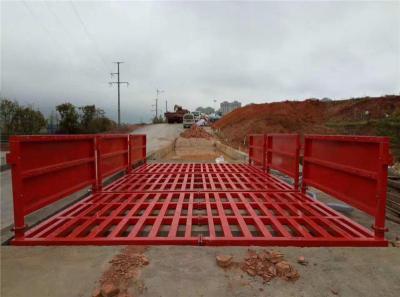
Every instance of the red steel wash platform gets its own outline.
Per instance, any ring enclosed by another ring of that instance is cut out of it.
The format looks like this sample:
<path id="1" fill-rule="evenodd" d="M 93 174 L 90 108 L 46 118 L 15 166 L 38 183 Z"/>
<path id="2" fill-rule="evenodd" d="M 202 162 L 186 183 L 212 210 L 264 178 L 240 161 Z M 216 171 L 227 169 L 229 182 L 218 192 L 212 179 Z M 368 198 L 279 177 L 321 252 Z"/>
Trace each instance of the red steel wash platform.
<path id="1" fill-rule="evenodd" d="M 16 236 L 11 242 L 15 245 L 125 245 L 130 244 L 163 245 L 245 245 L 306 246 L 388 246 L 384 236 L 384 218 L 386 191 L 385 168 L 390 162 L 387 138 L 324 136 L 306 136 L 304 141 L 303 180 L 300 188 L 299 179 L 300 139 L 298 135 L 273 134 L 269 135 L 250 135 L 249 140 L 249 164 L 143 164 L 132 170 L 133 165 L 145 162 L 146 154 L 146 140 L 144 135 L 91 135 L 79 136 L 15 137 L 10 140 L 11 152 L 8 158 L 13 170 L 13 177 Z M 350 204 L 375 217 L 375 224 L 371 231 L 305 194 L 307 186 L 316 187 Z M 24 219 L 26 215 L 65 197 L 69 194 L 88 186 L 92 186 L 92 194 L 31 228 L 25 226 Z M 269 173 L 270 169 L 278 170 L 293 179 L 293 185 L 286 183 Z M 102 180 L 120 171 L 127 172 L 122 177 L 105 186 Z M 351 158 L 345 153 L 357 153 L 359 158 Z M 42 154 L 46 151 L 42 159 L 36 156 Z"/>

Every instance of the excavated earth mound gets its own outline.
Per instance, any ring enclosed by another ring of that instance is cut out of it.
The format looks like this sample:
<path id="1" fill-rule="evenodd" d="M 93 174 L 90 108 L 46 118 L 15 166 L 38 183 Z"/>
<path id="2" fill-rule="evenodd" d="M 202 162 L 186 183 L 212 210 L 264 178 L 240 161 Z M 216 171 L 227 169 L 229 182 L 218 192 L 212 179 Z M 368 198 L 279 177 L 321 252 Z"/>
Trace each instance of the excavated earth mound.
<path id="1" fill-rule="evenodd" d="M 192 125 L 190 129 L 186 130 L 180 134 L 181 137 L 186 138 L 200 138 L 211 139 L 212 137 L 211 135 L 202 128 L 195 125 Z"/>
<path id="2" fill-rule="evenodd" d="M 217 122 L 213 126 L 218 132 L 221 138 L 235 147 L 246 146 L 246 135 L 253 133 L 289 133 L 312 134 L 347 134 L 376 135 L 377 133 L 373 120 L 382 119 L 397 111 L 400 111 L 400 96 L 392 96 L 360 98 L 356 99 L 329 101 L 322 101 L 314 99 L 310 99 L 303 101 L 289 101 L 260 104 L 252 104 L 235 110 L 224 116 Z"/>

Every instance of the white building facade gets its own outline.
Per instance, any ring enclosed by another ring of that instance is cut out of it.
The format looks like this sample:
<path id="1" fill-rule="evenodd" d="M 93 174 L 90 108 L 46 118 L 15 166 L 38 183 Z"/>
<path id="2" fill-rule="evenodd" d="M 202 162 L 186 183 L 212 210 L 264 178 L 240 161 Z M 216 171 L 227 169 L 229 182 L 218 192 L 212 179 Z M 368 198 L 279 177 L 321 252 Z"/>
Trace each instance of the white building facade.
<path id="1" fill-rule="evenodd" d="M 241 107 L 241 103 L 237 101 L 229 102 L 225 101 L 220 104 L 220 110 L 222 114 L 223 115 L 224 115 L 236 109 Z"/>

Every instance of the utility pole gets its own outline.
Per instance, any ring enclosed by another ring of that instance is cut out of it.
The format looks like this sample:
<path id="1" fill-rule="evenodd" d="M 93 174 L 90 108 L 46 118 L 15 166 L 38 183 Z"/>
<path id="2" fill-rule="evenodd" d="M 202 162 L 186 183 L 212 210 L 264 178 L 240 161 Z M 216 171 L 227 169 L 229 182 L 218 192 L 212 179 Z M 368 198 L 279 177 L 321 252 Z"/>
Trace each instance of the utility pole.
<path id="1" fill-rule="evenodd" d="M 156 101 L 155 106 L 156 118 L 158 118 L 158 98 L 156 98 L 155 101 Z"/>
<path id="2" fill-rule="evenodd" d="M 165 104 L 165 112 L 168 112 L 168 102 L 166 99 Z"/>
<path id="3" fill-rule="evenodd" d="M 164 90 L 162 90 L 156 89 L 157 96 L 156 97 L 156 102 L 155 106 L 156 110 L 156 118 L 158 118 L 158 106 L 159 94 L 164 93 Z"/>
<path id="4" fill-rule="evenodd" d="M 117 84 L 118 92 L 118 125 L 119 127 L 121 123 L 120 108 L 120 85 L 122 84 L 126 84 L 128 87 L 129 83 L 127 82 L 121 82 L 120 79 L 120 64 L 124 63 L 122 62 L 114 62 L 112 63 L 117 64 L 117 72 L 113 73 L 111 73 L 111 76 L 115 75 L 116 73 L 117 77 L 117 81 L 115 82 L 109 82 L 110 85 Z"/>

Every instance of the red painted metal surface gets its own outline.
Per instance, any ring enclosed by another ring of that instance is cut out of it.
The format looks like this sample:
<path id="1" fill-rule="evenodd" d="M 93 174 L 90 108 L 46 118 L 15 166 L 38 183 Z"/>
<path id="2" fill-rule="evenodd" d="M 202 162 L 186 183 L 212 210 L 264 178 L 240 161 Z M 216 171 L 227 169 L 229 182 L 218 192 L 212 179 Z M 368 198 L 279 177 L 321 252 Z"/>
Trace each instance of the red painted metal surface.
<path id="1" fill-rule="evenodd" d="M 10 138 L 10 152 L 7 156 L 7 161 L 12 167 L 12 177 L 15 233 L 17 238 L 23 238 L 25 229 L 25 216 L 51 204 L 89 186 L 95 191 L 101 190 L 103 178 L 123 170 L 132 168 L 129 164 L 130 148 L 128 135 L 53 135 L 51 136 L 15 136 Z M 146 154 L 145 142 L 141 147 L 141 152 Z M 142 135 L 138 135 L 141 139 L 146 138 Z"/>
<path id="2" fill-rule="evenodd" d="M 145 163 L 146 161 L 146 135 L 130 135 L 130 161 L 129 159 L 130 164 L 134 166 L 141 163 Z"/>
<path id="3" fill-rule="evenodd" d="M 123 170 L 128 170 L 129 166 L 129 159 L 130 155 L 129 150 L 129 135 L 102 135 L 96 136 L 97 159 L 97 190 L 101 190 L 103 179 Z"/>
<path id="4" fill-rule="evenodd" d="M 105 190 L 84 199 L 45 221 L 27 232 L 24 240 L 16 240 L 12 243 L 19 245 L 77 245 L 154 244 L 205 245 L 260 245 L 303 246 L 383 246 L 388 243 L 383 240 L 376 240 L 371 231 L 357 224 L 321 203 L 299 192 L 291 191 L 265 191 L 257 188 L 257 184 L 249 184 L 245 189 L 241 188 L 236 191 L 208 191 L 204 189 L 197 191 L 182 190 L 178 191 L 131 191 L 125 192 Z M 159 177 L 152 169 L 161 164 L 151 164 L 137 170 L 123 179 L 122 184 L 129 185 L 132 181 L 141 176 Z M 165 164 L 174 167 L 180 172 L 187 170 L 187 164 Z M 279 184 L 284 189 L 287 185 L 261 172 L 267 181 L 270 177 L 273 184 Z M 241 167 L 240 172 L 245 170 L 243 165 L 230 164 L 229 167 Z M 109 186 L 112 190 L 117 184 L 121 185 L 121 179 Z M 184 173 L 194 178 L 196 173 Z M 255 169 L 245 164 L 250 172 Z M 212 174 L 224 176 L 220 171 Z M 147 180 L 143 184 L 152 185 Z M 175 173 L 177 177 L 182 173 Z M 235 172 L 238 177 L 241 173 Z"/>
<path id="5" fill-rule="evenodd" d="M 246 164 L 234 164 L 198 163 L 200 164 L 192 163 L 181 164 L 171 163 L 158 163 L 154 164 L 148 164 L 135 169 L 133 173 L 142 173 L 146 174 L 155 173 L 159 174 L 172 173 L 260 173 L 260 169 L 253 166 L 249 166 Z"/>
<path id="6" fill-rule="evenodd" d="M 87 186 L 95 186 L 96 182 L 95 171 L 95 142 L 93 136 L 16 136 L 9 139 L 11 153 L 7 154 L 7 162 L 11 165 L 12 171 L 13 200 L 14 206 L 15 231 L 16 237 L 22 236 L 25 228 L 24 217 L 29 214 L 69 195 Z"/>
<path id="7" fill-rule="evenodd" d="M 294 179 L 294 188 L 298 190 L 299 184 L 299 172 L 300 142 L 300 136 L 297 134 L 268 134 L 266 137 L 266 160 L 265 165 L 268 173 L 270 168 L 277 170 Z"/>
<path id="8" fill-rule="evenodd" d="M 385 219 L 386 195 L 387 181 L 387 167 L 391 162 L 391 157 L 389 153 L 389 138 L 385 137 L 324 136 L 314 135 L 310 135 L 305 137 L 303 169 L 303 180 L 302 191 L 304 192 L 307 186 L 312 186 L 321 190 L 375 217 L 375 236 L 378 238 L 383 238 L 385 229 L 384 223 Z"/>
<path id="9" fill-rule="evenodd" d="M 179 173 L 173 172 L 167 173 L 137 174 L 126 175 L 117 181 L 104 188 L 104 191 L 111 192 L 134 192 L 138 191 L 149 192 L 169 192 L 180 191 L 189 192 L 212 191 L 293 191 L 293 188 L 285 183 L 280 182 L 279 179 L 271 175 L 267 175 L 261 171 L 257 172 L 246 172 L 224 173 L 226 172 L 210 173 L 203 172 L 201 173 Z"/>
<path id="10" fill-rule="evenodd" d="M 273 135 L 270 147 L 266 135 L 250 137 L 252 146 L 251 159 L 257 166 L 246 164 L 145 164 L 133 170 L 130 165 L 145 159 L 145 137 L 122 137 L 116 136 L 86 136 L 66 138 L 62 136 L 42 140 L 50 143 L 80 141 L 84 144 L 66 146 L 71 152 L 60 154 L 65 146 L 56 146 L 57 150 L 50 150 L 42 143 L 44 155 L 34 150 L 36 143 L 28 138 L 16 138 L 12 144 L 12 152 L 8 159 L 13 165 L 13 182 L 16 190 L 14 200 L 25 211 L 33 200 L 36 209 L 53 201 L 46 193 L 39 195 L 35 192 L 32 200 L 17 199 L 19 194 L 29 190 L 22 176 L 32 176 L 40 185 L 51 179 L 46 171 L 58 170 L 61 177 L 75 179 L 66 168 L 72 167 L 90 173 L 87 178 L 78 181 L 89 185 L 97 186 L 92 194 L 24 232 L 24 217 L 28 212 L 16 213 L 16 236 L 12 243 L 16 245 L 95 245 L 140 244 L 237 245 L 324 246 L 386 246 L 387 242 L 382 235 L 383 231 L 381 207 L 384 203 L 385 183 L 385 170 L 389 160 L 387 138 L 306 137 L 303 193 L 263 170 L 268 166 L 295 177 L 294 161 L 298 156 L 298 137 L 290 134 L 286 137 Z M 306 186 L 315 186 L 376 217 L 375 232 L 356 223 L 321 203 L 305 195 Z M 103 176 L 122 169 L 128 173 L 105 187 L 98 186 Z M 63 193 L 72 191 L 78 186 L 62 183 L 54 188 L 62 192 L 58 197 L 64 197 Z M 363 161 L 354 161 L 344 155 L 348 153 L 355 154 Z M 81 169 L 77 160 L 87 160 L 89 168 Z M 29 162 L 28 158 L 46 156 L 46 160 Z M 31 164 L 29 168 L 22 167 L 20 158 Z M 356 190 L 350 188 L 347 178 L 351 179 Z M 374 190 L 375 198 L 364 189 Z M 334 175 L 335 183 L 328 180 Z M 114 161 L 104 165 L 106 159 Z M 372 210 L 371 205 L 376 205 L 376 211 Z"/>
<path id="11" fill-rule="evenodd" d="M 263 134 L 251 134 L 253 135 L 249 135 L 249 146 L 248 144 L 249 164 L 253 165 L 262 169 L 265 169 L 265 157 L 266 141 L 265 143 L 266 136 Z"/>

